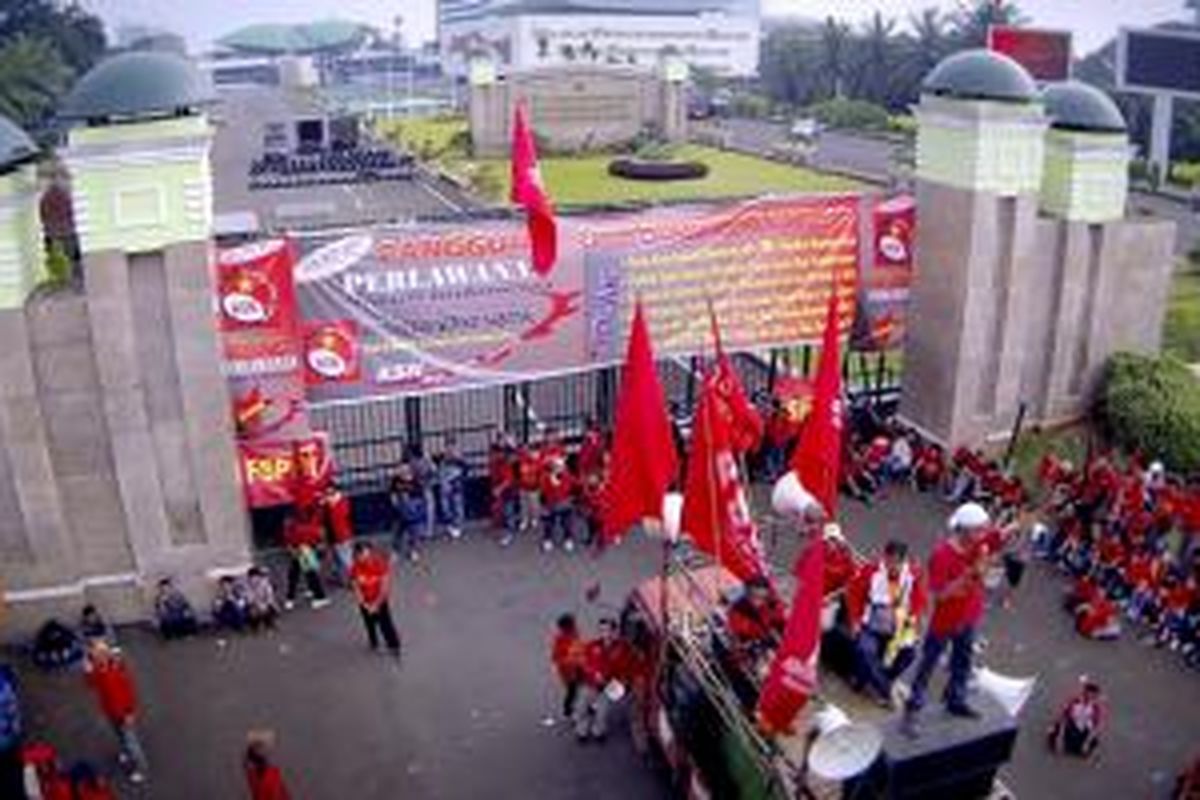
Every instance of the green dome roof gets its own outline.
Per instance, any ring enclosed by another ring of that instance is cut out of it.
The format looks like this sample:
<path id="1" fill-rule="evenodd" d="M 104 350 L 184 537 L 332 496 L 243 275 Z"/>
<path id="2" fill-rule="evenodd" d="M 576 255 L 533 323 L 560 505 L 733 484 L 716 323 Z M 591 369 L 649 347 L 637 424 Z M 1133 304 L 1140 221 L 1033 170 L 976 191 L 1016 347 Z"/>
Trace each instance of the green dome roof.
<path id="1" fill-rule="evenodd" d="M 967 100 L 994 100 L 1012 102 L 1032 102 L 1037 98 L 1038 90 L 1034 80 L 1022 66 L 1008 56 L 984 49 L 971 49 L 954 54 L 944 59 L 928 74 L 922 84 L 922 91 L 929 94 Z"/>
<path id="2" fill-rule="evenodd" d="M 206 104 L 212 100 L 212 90 L 204 76 L 186 59 L 170 53 L 145 51 L 124 53 L 104 60 L 81 78 L 68 96 L 60 114 L 67 119 L 82 119 L 163 115 Z"/>
<path id="3" fill-rule="evenodd" d="M 287 54 L 301 54 L 345 50 L 359 46 L 367 36 L 368 28 L 358 23 L 342 20 L 333 19 L 294 25 L 284 24 L 256 24 L 243 27 L 220 38 L 217 43 L 229 49 L 255 53 L 278 55 Z"/>
<path id="4" fill-rule="evenodd" d="M 36 146 L 24 131 L 4 115 L 0 115 L 0 173 L 36 157 L 38 150 Z"/>
<path id="5" fill-rule="evenodd" d="M 1054 129 L 1099 132 L 1122 133 L 1127 131 L 1126 121 L 1113 100 L 1102 91 L 1088 84 L 1077 81 L 1068 81 L 1049 85 L 1042 94 L 1046 112 Z"/>

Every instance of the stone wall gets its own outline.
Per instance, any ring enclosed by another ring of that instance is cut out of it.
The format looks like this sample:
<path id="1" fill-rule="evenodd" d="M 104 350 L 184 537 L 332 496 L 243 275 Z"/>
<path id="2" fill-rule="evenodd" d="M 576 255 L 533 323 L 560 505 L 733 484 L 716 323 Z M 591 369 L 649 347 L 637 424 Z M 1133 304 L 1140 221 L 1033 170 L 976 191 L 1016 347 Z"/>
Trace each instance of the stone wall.
<path id="1" fill-rule="evenodd" d="M 480 155 L 505 155 L 509 152 L 513 107 L 520 99 L 527 102 L 533 127 L 553 151 L 568 151 L 603 148 L 631 140 L 647 127 L 652 126 L 671 142 L 686 139 L 685 83 L 664 80 L 654 71 L 607 67 L 580 67 L 514 73 L 493 82 L 472 86 L 469 109 L 470 128 L 475 152 Z"/>

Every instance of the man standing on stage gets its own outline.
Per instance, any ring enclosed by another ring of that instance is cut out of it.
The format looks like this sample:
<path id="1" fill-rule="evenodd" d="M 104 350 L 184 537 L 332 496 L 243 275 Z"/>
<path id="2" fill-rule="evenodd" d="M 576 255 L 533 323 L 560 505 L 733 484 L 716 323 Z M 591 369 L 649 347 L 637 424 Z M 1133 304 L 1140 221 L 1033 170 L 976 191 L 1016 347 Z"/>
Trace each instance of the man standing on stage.
<path id="1" fill-rule="evenodd" d="M 990 524 L 989 514 L 979 504 L 967 503 L 958 508 L 949 518 L 949 535 L 937 544 L 929 560 L 929 587 L 935 603 L 909 700 L 906 705 L 902 729 L 909 736 L 917 736 L 916 717 L 925 702 L 929 682 L 944 650 L 950 646 L 950 676 L 944 695 L 947 712 L 958 717 L 979 718 L 979 713 L 967 703 L 967 694 L 976 630 L 985 608 L 985 590 L 982 578 L 986 568 L 987 549 L 980 536 Z"/>

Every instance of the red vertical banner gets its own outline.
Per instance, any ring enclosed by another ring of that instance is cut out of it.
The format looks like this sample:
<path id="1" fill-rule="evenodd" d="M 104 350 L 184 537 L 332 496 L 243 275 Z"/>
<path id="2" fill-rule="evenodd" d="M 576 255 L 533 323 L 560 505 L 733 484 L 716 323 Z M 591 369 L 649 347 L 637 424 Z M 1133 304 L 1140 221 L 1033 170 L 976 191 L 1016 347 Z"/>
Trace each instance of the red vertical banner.
<path id="1" fill-rule="evenodd" d="M 889 349 L 900 345 L 904 337 L 906 315 L 915 267 L 915 240 L 917 220 L 915 198 L 910 195 L 900 195 L 878 202 L 873 210 L 872 267 L 864 286 L 862 315 L 863 321 L 856 337 L 856 346 L 860 349 Z"/>
<path id="2" fill-rule="evenodd" d="M 216 265 L 217 325 L 222 337 L 225 371 L 231 395 L 246 499 L 251 508 L 294 502 L 297 488 L 318 489 L 328 482 L 331 468 L 326 439 L 314 435 L 309 426 L 305 409 L 305 366 L 293 274 L 297 254 L 290 240 L 274 239 L 219 251 Z"/>

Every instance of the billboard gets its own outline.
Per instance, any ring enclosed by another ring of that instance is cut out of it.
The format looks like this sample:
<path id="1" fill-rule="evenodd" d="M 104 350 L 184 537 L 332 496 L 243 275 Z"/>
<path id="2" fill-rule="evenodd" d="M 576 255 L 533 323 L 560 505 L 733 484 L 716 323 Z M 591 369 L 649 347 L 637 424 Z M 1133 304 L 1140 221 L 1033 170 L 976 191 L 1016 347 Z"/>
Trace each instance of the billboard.
<path id="1" fill-rule="evenodd" d="M 1005 25 L 993 25 L 988 28 L 988 49 L 1008 56 L 1023 66 L 1038 82 L 1058 82 L 1068 80 L 1071 72 L 1072 41 L 1070 32 Z"/>
<path id="2" fill-rule="evenodd" d="M 915 198 L 909 193 L 878 201 L 872 210 L 870 262 L 872 268 L 863 277 L 853 346 L 860 350 L 885 350 L 900 346 L 904 339 L 908 304 L 915 271 L 915 244 L 917 213 Z"/>
<path id="3" fill-rule="evenodd" d="M 712 303 L 729 349 L 759 348 L 819 340 L 831 286 L 852 301 L 858 288 L 860 198 L 855 194 L 755 200 L 721 208 L 673 208 L 596 218 L 566 217 L 559 221 L 560 259 L 548 281 L 531 271 L 527 233 L 518 221 L 500 221 L 359 230 L 349 234 L 308 236 L 299 241 L 302 256 L 295 269 L 302 347 L 303 378 L 309 402 L 348 400 L 396 394 L 411 394 L 531 380 L 620 362 L 635 298 L 641 297 L 659 355 L 693 354 L 711 347 L 708 308 Z"/>
<path id="4" fill-rule="evenodd" d="M 1167 94 L 1200 100 L 1200 31 L 1183 29 L 1122 29 L 1118 38 L 1117 55 L 1117 88 L 1122 91 L 1156 94 Z"/>

